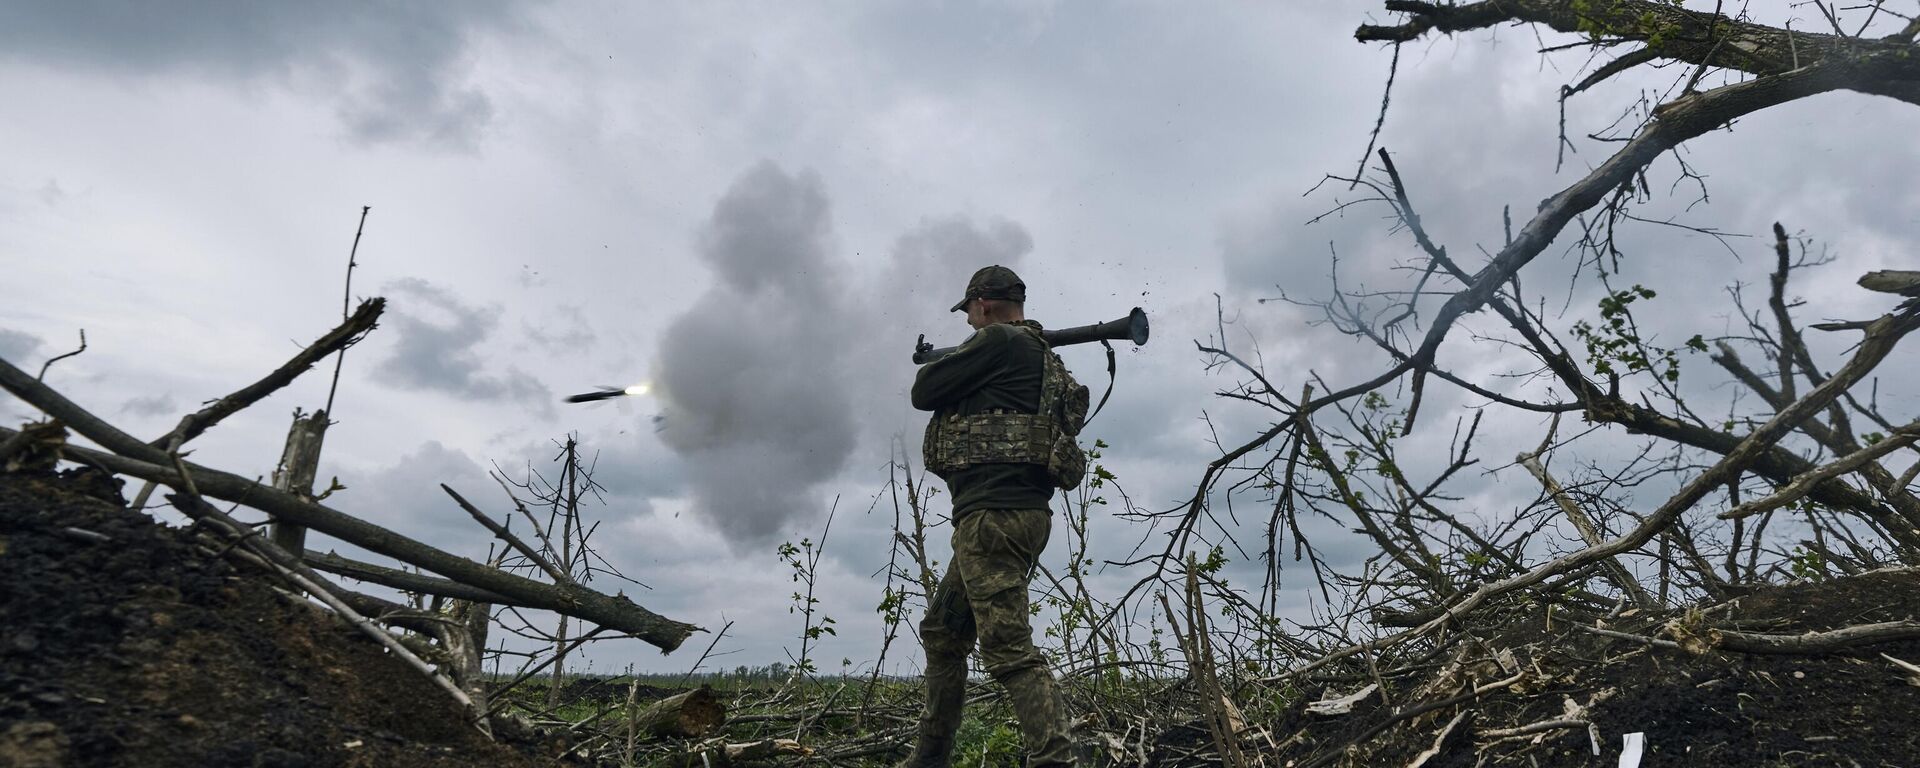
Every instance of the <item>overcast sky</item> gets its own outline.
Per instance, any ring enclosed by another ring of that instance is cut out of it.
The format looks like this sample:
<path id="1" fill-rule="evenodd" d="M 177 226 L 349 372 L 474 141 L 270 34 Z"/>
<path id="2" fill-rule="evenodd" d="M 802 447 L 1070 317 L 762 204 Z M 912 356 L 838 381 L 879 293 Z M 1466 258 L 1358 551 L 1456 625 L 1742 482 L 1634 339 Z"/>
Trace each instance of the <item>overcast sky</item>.
<path id="1" fill-rule="evenodd" d="M 87 334 L 88 352 L 55 365 L 48 383 L 131 432 L 157 436 L 199 403 L 254 380 L 339 321 L 344 268 L 361 206 L 370 206 L 352 293 L 389 299 L 382 327 L 348 354 L 321 471 L 348 486 L 328 503 L 476 558 L 488 541 L 434 486 L 444 481 L 497 512 L 506 508 L 486 470 L 548 464 L 554 440 L 577 431 L 609 492 L 598 542 L 609 559 L 652 590 L 627 589 L 642 605 L 715 630 L 732 619 L 723 666 L 779 661 L 799 630 L 777 544 L 819 534 L 839 499 L 820 579 L 827 612 L 840 621 L 822 667 L 872 660 L 891 506 L 869 514 L 896 443 L 916 449 L 923 418 L 906 403 L 915 336 L 956 344 L 968 330 L 950 307 L 977 266 L 1013 265 L 1029 284 L 1028 314 L 1054 328 L 1108 320 L 1140 305 L 1153 317 L 1153 343 L 1119 354 L 1120 382 L 1091 432 L 1113 444 L 1108 462 L 1143 506 L 1165 508 L 1188 496 L 1218 439 L 1234 445 L 1267 426 L 1267 416 L 1213 396 L 1234 379 L 1207 371 L 1192 342 L 1215 337 L 1217 292 L 1237 348 L 1251 350 L 1290 388 L 1314 371 L 1337 385 L 1363 376 L 1379 358 L 1270 296 L 1325 298 L 1336 249 L 1343 285 L 1390 282 L 1412 246 L 1370 207 L 1309 226 L 1307 221 L 1354 195 L 1320 178 L 1354 171 L 1377 115 L 1392 49 L 1352 41 L 1355 25 L 1392 20 L 1375 2 L 1305 3 L 408 3 L 10 3 L 0 14 L 0 258 L 0 356 L 31 371 Z M 1766 281 L 1774 220 L 1815 239 L 1839 259 L 1798 286 L 1824 316 L 1873 316 L 1886 303 L 1851 286 L 1864 270 L 1913 264 L 1920 245 L 1920 112 L 1886 99 L 1835 93 L 1760 114 L 1683 150 L 1710 186 L 1707 206 L 1663 164 L 1648 212 L 1753 238 L 1718 240 L 1645 225 L 1622 278 L 1668 290 L 1654 315 L 1677 338 L 1730 331 L 1725 286 Z M 1534 29 L 1512 27 L 1406 44 L 1381 143 L 1394 152 L 1432 231 L 1459 256 L 1499 245 L 1502 206 L 1521 218 L 1616 146 L 1591 140 L 1639 97 L 1668 87 L 1676 70 L 1640 72 L 1577 97 L 1566 110 L 1577 153 L 1555 174 L 1559 88 L 1592 68 L 1583 52 L 1543 58 Z M 271 472 L 291 411 L 324 403 L 328 376 L 317 372 L 196 440 L 196 460 L 245 475 Z M 707 640 L 664 659 L 636 641 L 594 650 L 595 668 L 685 669 Z M 654 393 L 610 405 L 562 405 L 564 395 L 646 380 Z M 1498 355 L 1458 333 L 1441 359 L 1484 374 Z M 1756 20 L 1810 28 L 1818 11 L 1777 2 L 1753 6 Z M 1097 556 L 1119 556 L 1139 535 L 1097 518 Z M 1098 349 L 1071 348 L 1065 358 L 1098 391 L 1106 381 Z M 1531 273 L 1542 285 L 1568 273 L 1559 245 Z M 1430 423 L 1449 425 L 1468 401 L 1447 397 L 1427 406 Z M 1913 390 L 1888 387 L 1881 404 L 1911 419 Z M 1511 423 L 1514 444 L 1536 442 L 1544 428 L 1531 418 Z M 1593 306 L 1584 286 L 1568 302 L 1568 322 Z M 6 400 L 0 416 L 17 424 L 30 409 Z"/>

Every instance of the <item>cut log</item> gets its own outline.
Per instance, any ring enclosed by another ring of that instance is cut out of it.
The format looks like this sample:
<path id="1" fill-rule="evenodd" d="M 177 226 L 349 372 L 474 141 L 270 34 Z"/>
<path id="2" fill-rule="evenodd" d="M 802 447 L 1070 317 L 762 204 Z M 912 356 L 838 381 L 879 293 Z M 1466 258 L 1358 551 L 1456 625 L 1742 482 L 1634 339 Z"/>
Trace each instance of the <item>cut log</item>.
<path id="1" fill-rule="evenodd" d="M 643 739 L 680 738 L 699 738 L 712 733 L 722 725 L 725 719 L 725 708 L 719 697 L 709 686 L 704 685 L 697 689 L 659 700 L 649 705 L 634 716 L 635 729 Z"/>

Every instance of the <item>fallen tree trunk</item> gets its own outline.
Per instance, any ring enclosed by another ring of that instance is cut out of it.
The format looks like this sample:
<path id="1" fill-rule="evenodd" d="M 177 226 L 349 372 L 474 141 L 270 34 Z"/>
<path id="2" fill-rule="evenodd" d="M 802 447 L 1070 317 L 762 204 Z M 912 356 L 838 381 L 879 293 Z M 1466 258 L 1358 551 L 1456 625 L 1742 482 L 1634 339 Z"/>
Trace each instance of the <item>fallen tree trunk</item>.
<path id="1" fill-rule="evenodd" d="M 451 580 L 411 572 L 350 559 L 333 552 L 306 550 L 302 559 L 316 570 L 403 591 L 454 599 L 520 607 L 533 607 L 499 594 Z"/>
<path id="2" fill-rule="evenodd" d="M 661 616 L 621 596 L 612 596 L 574 584 L 550 585 L 509 573 L 444 551 L 331 508 L 235 475 L 179 461 L 198 493 L 262 510 L 279 522 L 297 524 L 468 585 L 492 592 L 524 606 L 549 610 L 633 635 L 670 653 L 698 627 Z M 114 453 L 69 446 L 67 456 L 111 471 L 155 482 L 181 480 L 175 457 L 110 425 L 6 361 L 0 359 L 0 386 Z M 15 436 L 16 431 L 0 427 L 0 442 Z"/>
<path id="3" fill-rule="evenodd" d="M 373 551 L 507 598 L 513 604 L 557 612 L 635 636 L 670 653 L 699 627 L 663 617 L 623 597 L 608 595 L 576 585 L 551 585 L 502 571 L 442 550 L 314 502 L 310 502 L 241 477 L 183 462 L 201 494 L 238 503 Z M 180 478 L 175 469 L 70 445 L 66 453 L 112 472 L 159 482 Z M 9 437 L 13 431 L 0 428 L 0 438 Z"/>

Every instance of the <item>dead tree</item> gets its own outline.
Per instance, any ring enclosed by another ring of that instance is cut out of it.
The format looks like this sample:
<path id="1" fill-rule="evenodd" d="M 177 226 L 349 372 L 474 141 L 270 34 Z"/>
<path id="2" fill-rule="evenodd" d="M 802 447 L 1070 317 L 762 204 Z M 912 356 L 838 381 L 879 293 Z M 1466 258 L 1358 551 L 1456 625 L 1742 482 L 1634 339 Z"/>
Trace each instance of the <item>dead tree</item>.
<path id="1" fill-rule="evenodd" d="M 1190 671 L 1186 711 L 1205 719 L 1221 763 L 1238 755 L 1211 694 L 1225 688 L 1246 703 L 1320 684 L 1329 705 L 1376 696 L 1381 715 L 1297 764 L 1326 765 L 1393 728 L 1421 727 L 1432 759 L 1459 725 L 1487 749 L 1563 730 L 1592 733 L 1588 711 L 1599 699 L 1566 700 L 1563 716 L 1513 726 L 1462 717 L 1487 695 L 1517 696 L 1532 672 L 1483 638 L 1525 620 L 1658 648 L 1723 653 L 1823 653 L 1912 637 L 1912 621 L 1865 623 L 1802 635 L 1753 637 L 1707 613 L 1674 620 L 1664 639 L 1607 629 L 1597 621 L 1626 614 L 1659 615 L 1698 603 L 1721 606 L 1766 583 L 1920 565 L 1919 422 L 1881 411 L 1878 388 L 1911 384 L 1874 377 L 1920 323 L 1920 302 L 1888 299 L 1858 319 L 1806 325 L 1793 281 L 1825 261 L 1776 223 L 1766 266 L 1734 278 L 1766 287 L 1751 309 L 1737 286 L 1726 304 L 1738 330 L 1716 336 L 1642 324 L 1659 288 L 1621 281 L 1619 264 L 1639 256 L 1620 236 L 1657 194 L 1648 176 L 1702 179 L 1677 151 L 1755 113 L 1815 95 L 1843 90 L 1920 105 L 1920 24 L 1875 2 L 1844 8 L 1813 2 L 1832 28 L 1814 33 L 1655 0 L 1501 0 L 1456 4 L 1386 0 L 1395 23 L 1358 27 L 1359 42 L 1394 44 L 1515 24 L 1533 26 L 1545 56 L 1590 56 L 1560 90 L 1561 99 L 1589 98 L 1592 87 L 1618 77 L 1664 77 L 1599 143 L 1606 155 L 1507 228 L 1497 248 L 1442 242 L 1421 216 L 1420 200 L 1451 194 L 1445 179 L 1408 178 L 1388 150 L 1368 147 L 1358 174 L 1327 177 L 1362 196 L 1335 204 L 1384 211 L 1411 251 L 1390 285 L 1343 285 L 1337 262 L 1331 296 L 1280 299 L 1309 309 L 1326 326 L 1369 345 L 1382 363 L 1349 380 L 1328 382 L 1312 371 L 1269 372 L 1245 346 L 1230 343 L 1224 307 L 1216 337 L 1198 345 L 1209 366 L 1237 374 L 1221 395 L 1268 424 L 1248 441 L 1224 444 L 1183 505 L 1124 515 L 1149 529 L 1130 565 L 1143 575 L 1111 611 L 1117 616 L 1156 591 L 1211 605 L 1205 623 L 1187 619 L 1182 648 L 1253 646 L 1258 651 L 1227 665 L 1188 652 Z M 1285 626 L 1273 616 L 1289 559 L 1310 571 L 1318 609 L 1313 620 Z M 1317 517 L 1364 541 L 1372 554 L 1358 565 L 1326 562 L 1310 533 Z M 1492 473 L 1535 494 L 1508 509 L 1475 509 L 1475 479 Z M 1230 556 L 1266 566 L 1258 595 L 1214 581 L 1215 562 Z M 1575 283 L 1534 264 L 1554 241 L 1574 243 Z M 1913 296 L 1920 280 L 1895 270 L 1864 277 L 1862 287 Z M 1493 438 L 1525 446 L 1488 462 L 1484 422 L 1502 424 Z M 1709 377 L 1724 385 L 1709 395 L 1679 386 L 1684 362 L 1689 384 Z M 1257 543 L 1244 505 L 1264 508 Z M 1512 435 L 1524 420 L 1539 424 L 1541 435 Z M 1812 341 L 1821 333 L 1843 335 L 1839 345 Z M 1580 307 L 1565 318 L 1548 307 Z"/>
<path id="2" fill-rule="evenodd" d="M 1268 674 L 1376 676 L 1382 654 L 1431 658 L 1459 639 L 1444 632 L 1470 616 L 1540 602 L 1603 614 L 1623 604 L 1656 607 L 1734 595 L 1806 563 L 1843 573 L 1920 560 L 1920 499 L 1912 492 L 1920 425 L 1883 415 L 1865 383 L 1920 321 L 1913 301 L 1876 317 L 1804 327 L 1794 313 L 1791 277 L 1820 263 L 1778 225 L 1765 309 L 1732 303 L 1749 328 L 1725 337 L 1664 341 L 1634 315 L 1656 291 L 1612 284 L 1625 247 L 1615 236 L 1652 193 L 1646 177 L 1672 159 L 1682 177 L 1696 174 L 1673 152 L 1750 114 L 1818 94 L 1846 90 L 1920 105 L 1920 24 L 1882 14 L 1880 2 L 1833 12 L 1833 31 L 1813 33 L 1658 1 L 1525 0 L 1452 4 L 1387 0 L 1400 23 L 1359 27 L 1358 41 L 1396 43 L 1517 23 L 1534 25 L 1547 40 L 1542 54 L 1584 49 L 1605 61 L 1561 89 L 1567 99 L 1629 71 L 1673 64 L 1670 86 L 1656 103 L 1631 111 L 1593 170 L 1546 198 L 1483 259 L 1438 241 L 1420 216 L 1419 199 L 1447 191 L 1404 177 L 1388 150 L 1370 151 L 1361 175 L 1331 178 L 1366 194 L 1340 206 L 1379 206 L 1415 248 L 1402 285 L 1355 289 L 1336 282 L 1333 297 L 1309 302 L 1331 327 L 1375 347 L 1383 368 L 1349 382 L 1325 382 L 1309 370 L 1290 382 L 1276 379 L 1224 333 L 1199 347 L 1211 365 L 1238 371 L 1238 383 L 1220 394 L 1263 412 L 1272 424 L 1242 445 L 1225 445 L 1180 507 L 1133 516 L 1156 531 L 1130 565 L 1149 566 L 1122 606 L 1144 592 L 1180 588 L 1190 552 L 1212 549 L 1264 560 L 1269 574 L 1259 597 L 1221 588 L 1208 595 L 1236 618 L 1214 629 L 1273 639 L 1269 613 L 1287 552 L 1309 564 L 1327 602 L 1326 619 L 1276 643 Z M 1602 288 L 1598 321 L 1565 324 L 1541 308 L 1564 299 L 1525 290 L 1521 276 L 1554 240 L 1573 238 L 1584 263 L 1580 285 Z M 1455 488 L 1479 472 L 1519 473 L 1539 494 L 1511 518 L 1481 519 L 1467 513 Z M 1488 468 L 1474 450 L 1488 412 L 1529 413 L 1551 424 L 1539 447 Z M 1343 573 L 1323 561 L 1301 522 L 1314 516 L 1334 520 L 1378 549 L 1361 573 Z M 1440 420 L 1422 408 L 1441 388 L 1475 409 L 1438 425 L 1453 430 L 1445 460 L 1400 455 L 1404 438 Z M 1710 406 L 1692 402 L 1677 384 L 1680 362 L 1697 353 L 1749 394 Z M 1268 506 L 1264 547 L 1248 547 L 1220 503 L 1252 497 Z M 1811 331 L 1849 334 L 1859 343 L 1827 360 L 1806 340 Z M 1623 461 L 1583 459 L 1582 450 L 1600 439 L 1637 446 Z M 1469 374 L 1449 363 L 1484 359 L 1497 349 L 1513 366 L 1494 375 Z M 1787 509 L 1806 539 L 1790 551 L 1767 524 Z M 1880 290 L 1911 290 L 1899 274 L 1862 281 Z M 1491 319 L 1468 336 L 1461 322 L 1472 314 Z M 1354 625 L 1357 615 L 1376 619 L 1375 628 Z"/>
<path id="3" fill-rule="evenodd" d="M 586 584 L 598 576 L 610 577 L 645 587 L 614 568 L 593 545 L 592 537 L 601 524 L 584 514 L 589 497 L 604 505 L 603 488 L 593 477 L 598 458 L 583 460 L 577 436 L 569 434 L 563 443 L 556 441 L 557 451 L 553 461 L 559 465 L 556 477 L 551 478 L 530 466 L 521 481 L 508 480 L 501 471 L 493 474 L 535 540 L 528 543 L 531 552 L 515 552 L 503 560 L 506 569 L 520 571 L 548 571 L 552 576 Z M 543 630 L 513 611 L 514 623 L 503 622 L 503 628 L 510 633 L 552 646 L 548 705 L 557 705 L 566 678 L 566 657 L 576 645 L 569 615 L 559 614 L 551 631 Z M 534 508 L 544 509 L 544 515 L 534 513 Z"/>

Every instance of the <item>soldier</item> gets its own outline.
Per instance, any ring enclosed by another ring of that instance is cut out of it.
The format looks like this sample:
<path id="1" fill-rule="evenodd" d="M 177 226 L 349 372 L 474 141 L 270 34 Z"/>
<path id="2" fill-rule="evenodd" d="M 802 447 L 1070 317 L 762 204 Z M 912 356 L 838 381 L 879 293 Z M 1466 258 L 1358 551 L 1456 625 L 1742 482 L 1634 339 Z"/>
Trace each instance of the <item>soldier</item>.
<path id="1" fill-rule="evenodd" d="M 1072 382 L 1040 334 L 1040 324 L 1024 318 L 1025 286 L 1012 270 L 998 265 L 977 270 L 954 311 L 963 311 L 975 333 L 952 354 L 920 368 L 911 392 L 915 409 L 934 411 L 923 446 L 926 466 L 947 482 L 953 507 L 952 558 L 919 628 L 926 653 L 927 704 L 921 719 L 915 749 L 905 765 L 915 768 L 945 768 L 950 764 L 955 734 L 961 721 L 967 657 L 977 640 L 984 667 L 1004 688 L 1016 714 L 1029 766 L 1074 766 L 1075 760 L 1063 699 L 1044 655 L 1034 646 L 1029 618 L 1028 583 L 1050 535 L 1050 502 L 1059 477 L 1049 472 L 1046 441 L 1059 434 L 1057 420 L 1050 421 L 1043 395 L 1052 396 L 1061 379 Z"/>

